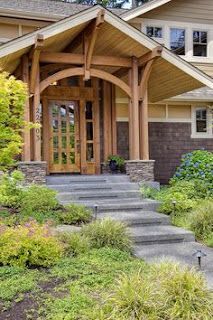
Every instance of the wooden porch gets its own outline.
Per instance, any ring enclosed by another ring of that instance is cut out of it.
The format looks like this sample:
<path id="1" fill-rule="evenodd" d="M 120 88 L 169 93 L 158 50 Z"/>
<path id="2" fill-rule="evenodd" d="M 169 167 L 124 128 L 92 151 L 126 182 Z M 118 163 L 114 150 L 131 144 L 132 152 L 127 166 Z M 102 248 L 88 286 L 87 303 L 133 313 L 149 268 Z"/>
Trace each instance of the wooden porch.
<path id="1" fill-rule="evenodd" d="M 97 6 L 46 27 L 22 38 L 12 41 L 11 47 L 0 50 L 0 64 L 4 70 L 11 72 L 28 84 L 29 90 L 29 96 L 25 108 L 25 120 L 34 122 L 38 124 L 38 128 L 24 132 L 24 147 L 22 161 L 47 161 L 49 172 L 63 172 L 100 173 L 100 162 L 107 159 L 109 155 L 117 153 L 116 128 L 115 86 L 119 87 L 129 99 L 129 160 L 149 160 L 148 109 L 148 101 L 155 102 L 206 85 L 213 86 L 212 79 L 156 43 L 111 13 L 99 6 Z M 58 162 L 54 164 L 54 139 L 60 141 L 58 147 L 60 154 Z M 63 105 L 62 114 L 54 115 L 50 106 L 54 107 L 54 103 Z M 76 120 L 72 134 L 68 127 L 71 114 Z M 92 113 L 91 118 L 87 118 L 85 111 L 87 107 L 87 103 L 91 103 Z M 58 121 L 59 128 L 57 134 L 53 132 L 53 121 Z M 70 155 L 67 163 L 63 163 L 62 152 Z M 62 121 L 66 121 L 66 132 L 61 131 Z M 92 156 L 88 157 L 88 144 L 92 150 Z M 70 156 L 74 152 L 75 161 L 70 163 Z M 87 136 L 87 128 L 92 127 L 90 137 Z M 103 141 L 99 138 L 103 130 Z M 74 138 L 74 145 L 69 143 Z M 66 141 L 63 147 L 62 140 Z"/>

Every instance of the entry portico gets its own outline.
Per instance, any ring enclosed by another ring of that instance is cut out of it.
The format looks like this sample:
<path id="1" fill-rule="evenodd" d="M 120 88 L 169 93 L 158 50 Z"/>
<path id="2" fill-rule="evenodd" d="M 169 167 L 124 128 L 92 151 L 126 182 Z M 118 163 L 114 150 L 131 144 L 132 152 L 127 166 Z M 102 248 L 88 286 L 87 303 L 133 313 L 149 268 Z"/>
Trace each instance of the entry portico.
<path id="1" fill-rule="evenodd" d="M 137 172 L 143 166 L 145 171 L 153 170 L 153 162 L 149 158 L 148 109 L 148 102 L 156 102 L 206 85 L 213 89 L 213 80 L 208 76 L 155 42 L 107 10 L 98 5 L 27 35 L 0 46 L 0 65 L 2 69 L 14 74 L 28 84 L 30 95 L 25 107 L 25 120 L 37 122 L 39 126 L 31 132 L 24 132 L 24 148 L 22 158 L 24 164 L 47 162 L 47 172 L 51 173 L 62 172 L 92 174 L 101 172 L 101 162 L 105 161 L 110 154 L 117 154 L 116 105 L 115 107 L 116 87 L 120 88 L 129 99 L 129 154 L 127 166 L 128 173 L 137 179 Z"/>

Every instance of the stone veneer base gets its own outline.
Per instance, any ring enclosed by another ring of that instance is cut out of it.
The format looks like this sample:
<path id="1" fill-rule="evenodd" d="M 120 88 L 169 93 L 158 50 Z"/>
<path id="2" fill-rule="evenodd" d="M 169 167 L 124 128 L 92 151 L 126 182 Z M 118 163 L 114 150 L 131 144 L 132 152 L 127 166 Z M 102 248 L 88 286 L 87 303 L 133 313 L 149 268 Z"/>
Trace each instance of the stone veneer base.
<path id="1" fill-rule="evenodd" d="M 155 160 L 128 160 L 130 161 L 126 161 L 126 171 L 127 175 L 129 175 L 131 181 L 134 182 L 138 182 L 147 181 L 149 182 L 154 181 L 154 170 Z"/>
<path id="2" fill-rule="evenodd" d="M 46 184 L 46 177 L 47 163 L 44 161 L 31 161 L 23 162 L 25 161 L 21 162 L 18 162 L 17 167 L 17 169 L 21 171 L 24 174 L 25 178 L 25 183 L 28 184 L 32 183 L 39 184 Z"/>

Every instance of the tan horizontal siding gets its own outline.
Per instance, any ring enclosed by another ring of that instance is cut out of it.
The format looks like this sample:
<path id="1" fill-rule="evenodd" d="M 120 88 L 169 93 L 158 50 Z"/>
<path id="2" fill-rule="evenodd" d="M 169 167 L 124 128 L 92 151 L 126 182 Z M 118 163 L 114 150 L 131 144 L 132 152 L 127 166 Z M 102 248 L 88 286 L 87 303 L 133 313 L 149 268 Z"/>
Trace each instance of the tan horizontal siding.
<path id="1" fill-rule="evenodd" d="M 181 21 L 186 22 L 197 22 L 207 24 L 212 24 L 213 20 L 213 0 L 193 0 L 189 1 L 181 0 L 173 0 L 173 1 L 147 13 L 143 15 L 143 18 L 155 19 L 164 20 Z"/>
<path id="2" fill-rule="evenodd" d="M 195 66 L 204 72 L 212 77 L 213 77 L 213 62 L 212 64 L 206 63 L 193 63 Z"/>

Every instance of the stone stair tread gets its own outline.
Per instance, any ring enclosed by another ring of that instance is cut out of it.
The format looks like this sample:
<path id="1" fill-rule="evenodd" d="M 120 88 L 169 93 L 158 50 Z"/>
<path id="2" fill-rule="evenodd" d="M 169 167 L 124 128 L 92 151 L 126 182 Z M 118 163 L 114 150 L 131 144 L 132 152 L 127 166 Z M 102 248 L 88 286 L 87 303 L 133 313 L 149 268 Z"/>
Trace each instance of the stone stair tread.
<path id="1" fill-rule="evenodd" d="M 160 260 L 158 259 L 165 258 L 171 259 L 181 263 L 196 267 L 198 264 L 197 258 L 192 255 L 198 250 L 202 250 L 207 256 L 202 258 L 202 269 L 207 271 L 211 271 L 213 274 L 213 249 L 205 246 L 197 242 L 181 242 L 183 243 L 153 244 L 148 246 L 138 245 L 134 246 L 134 253 L 139 257 L 149 261 Z"/>
<path id="2" fill-rule="evenodd" d="M 103 195 L 108 195 L 113 194 L 111 195 L 122 194 L 135 194 L 140 195 L 140 191 L 138 190 L 104 190 L 100 189 L 95 191 L 95 193 L 94 194 L 93 190 L 89 190 L 85 189 L 87 190 L 80 190 L 67 191 L 59 192 L 58 195 L 81 195 L 79 194 L 86 195 L 95 195 L 99 194 L 105 196 Z"/>
<path id="3" fill-rule="evenodd" d="M 148 219 L 164 219 L 170 221 L 170 220 L 169 216 L 155 212 L 156 211 L 149 211 L 139 210 L 141 211 L 133 212 L 127 212 L 123 211 L 113 212 L 102 212 L 98 214 L 98 218 L 102 219 L 103 218 L 107 218 L 107 217 L 120 221 L 126 221 L 130 220 L 139 219 L 142 221 Z"/>
<path id="4" fill-rule="evenodd" d="M 130 234 L 133 236 L 149 236 L 166 235 L 164 236 L 171 235 L 184 235 L 189 234 L 193 235 L 193 232 L 192 232 L 188 230 L 170 225 L 166 226 L 162 225 L 164 226 L 153 225 L 155 226 L 145 226 L 129 227 Z"/>
<path id="5" fill-rule="evenodd" d="M 116 210 L 116 209 L 120 211 L 120 210 L 127 209 L 138 210 L 144 208 L 148 206 L 158 206 L 160 202 L 153 200 L 142 199 L 132 198 L 125 198 L 121 199 L 117 198 L 115 199 L 95 200 L 94 202 L 94 199 L 90 200 L 85 200 L 65 201 L 60 201 L 65 204 L 73 203 L 82 204 L 89 207 L 94 207 L 94 205 L 98 205 L 100 211 L 101 210 Z"/>
<path id="6" fill-rule="evenodd" d="M 134 190 L 139 191 L 139 187 L 137 183 L 116 182 L 114 183 L 110 182 L 105 182 L 107 183 L 96 183 L 86 184 L 78 183 L 62 184 L 64 183 L 56 184 L 51 184 L 50 183 L 49 188 L 57 190 L 66 190 L 70 189 L 70 191 L 92 190 L 100 190 L 98 189 L 105 190 L 117 190 L 115 191 L 122 190 Z"/>

